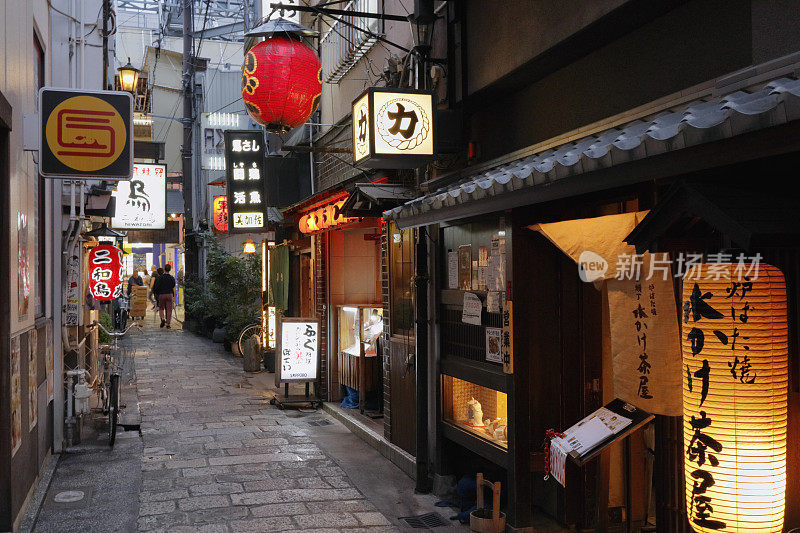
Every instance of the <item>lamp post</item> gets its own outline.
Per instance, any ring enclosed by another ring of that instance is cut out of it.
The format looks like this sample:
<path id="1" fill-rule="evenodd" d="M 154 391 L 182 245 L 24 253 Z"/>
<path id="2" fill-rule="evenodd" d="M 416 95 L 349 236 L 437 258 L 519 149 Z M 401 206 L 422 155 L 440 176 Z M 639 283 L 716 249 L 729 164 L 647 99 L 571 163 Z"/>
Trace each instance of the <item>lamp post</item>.
<path id="1" fill-rule="evenodd" d="M 137 88 L 138 78 L 140 70 L 131 65 L 130 56 L 126 65 L 118 68 L 118 71 L 120 79 L 120 87 L 125 91 L 135 94 Z"/>

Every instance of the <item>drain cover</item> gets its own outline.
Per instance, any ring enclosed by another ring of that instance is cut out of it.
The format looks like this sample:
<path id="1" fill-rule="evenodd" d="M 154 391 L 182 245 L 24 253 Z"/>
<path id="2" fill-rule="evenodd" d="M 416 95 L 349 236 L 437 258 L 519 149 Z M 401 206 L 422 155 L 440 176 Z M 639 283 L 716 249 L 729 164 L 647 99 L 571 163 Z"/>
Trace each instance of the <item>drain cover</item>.
<path id="1" fill-rule="evenodd" d="M 318 420 L 310 421 L 309 420 L 308 425 L 315 426 L 326 426 L 331 424 L 330 420 L 324 419 L 322 420 Z"/>
<path id="2" fill-rule="evenodd" d="M 450 525 L 447 520 L 437 513 L 428 513 L 422 515 L 405 517 L 401 517 L 398 519 L 404 522 L 410 527 L 417 529 L 426 529 L 445 526 L 449 526 Z"/>
<path id="3" fill-rule="evenodd" d="M 81 500 L 85 497 L 85 493 L 80 490 L 68 490 L 57 493 L 54 497 L 53 500 L 58 503 L 73 503 Z"/>

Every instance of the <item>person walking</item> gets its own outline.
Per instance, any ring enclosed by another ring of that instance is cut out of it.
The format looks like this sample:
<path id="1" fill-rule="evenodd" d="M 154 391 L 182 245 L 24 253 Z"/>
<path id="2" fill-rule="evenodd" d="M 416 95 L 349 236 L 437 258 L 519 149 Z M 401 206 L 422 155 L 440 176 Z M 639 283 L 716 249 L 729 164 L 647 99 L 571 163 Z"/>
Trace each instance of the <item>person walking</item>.
<path id="1" fill-rule="evenodd" d="M 163 274 L 159 275 L 154 286 L 153 292 L 155 293 L 159 304 L 159 314 L 161 319 L 161 323 L 160 327 L 165 327 L 169 329 L 171 326 L 171 320 L 174 303 L 174 289 L 176 285 L 175 278 L 170 274 L 171 264 L 166 264 L 163 270 Z"/>
<path id="2" fill-rule="evenodd" d="M 149 300 L 153 303 L 152 309 L 155 310 L 158 304 L 156 295 L 153 289 L 154 284 L 158 275 L 156 266 L 152 264 L 150 274 L 146 284 L 148 287 L 148 296 Z"/>
<path id="3" fill-rule="evenodd" d="M 131 276 L 128 281 L 127 288 L 127 296 L 130 297 L 132 288 L 132 285 L 142 286 L 144 285 L 144 281 L 137 270 L 135 270 Z"/>

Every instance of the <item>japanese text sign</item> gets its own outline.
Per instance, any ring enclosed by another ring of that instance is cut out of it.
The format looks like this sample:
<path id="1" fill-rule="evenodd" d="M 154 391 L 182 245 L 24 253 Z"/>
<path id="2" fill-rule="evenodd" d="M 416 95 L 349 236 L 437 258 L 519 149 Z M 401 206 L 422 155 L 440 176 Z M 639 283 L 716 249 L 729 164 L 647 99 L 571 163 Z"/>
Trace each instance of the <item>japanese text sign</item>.
<path id="1" fill-rule="evenodd" d="M 166 222 L 166 166 L 158 164 L 143 164 L 135 163 L 133 171 L 133 175 L 130 180 L 118 182 L 114 195 L 115 201 L 114 213 L 111 223 L 112 228 L 125 229 L 164 229 Z"/>
<path id="2" fill-rule="evenodd" d="M 406 89 L 373 88 L 368 89 L 352 103 L 352 129 L 354 162 L 359 166 L 389 168 L 414 168 L 432 160 L 435 154 L 434 131 L 435 106 L 432 93 Z"/>
<path id="3" fill-rule="evenodd" d="M 115 179 L 127 179 L 131 177 L 133 160 L 132 112 L 133 106 L 132 95 L 126 92 L 41 88 L 39 99 L 41 103 L 40 128 L 40 172 L 43 176 L 56 178 Z"/>
<path id="4" fill-rule="evenodd" d="M 228 217 L 227 196 L 223 195 L 221 196 L 215 196 L 213 200 L 213 228 L 215 232 L 222 233 L 228 233 Z"/>
<path id="5" fill-rule="evenodd" d="M 88 272 L 90 292 L 95 299 L 102 301 L 109 301 L 122 295 L 123 284 L 122 271 L 122 251 L 114 245 L 102 244 L 92 248 L 89 254 L 89 265 Z"/>
<path id="6" fill-rule="evenodd" d="M 319 340 L 319 325 L 317 319 L 293 318 L 285 318 L 280 321 L 279 327 L 278 344 L 276 348 L 276 384 L 282 382 L 309 382 L 317 379 L 317 375 Z"/>
<path id="7" fill-rule="evenodd" d="M 265 154 L 263 135 L 261 131 L 252 130 L 246 131 L 225 131 L 225 148 L 227 191 L 228 233 L 249 233 L 260 232 L 266 228 L 267 215 L 266 214 L 267 200 L 265 196 L 264 158 Z"/>

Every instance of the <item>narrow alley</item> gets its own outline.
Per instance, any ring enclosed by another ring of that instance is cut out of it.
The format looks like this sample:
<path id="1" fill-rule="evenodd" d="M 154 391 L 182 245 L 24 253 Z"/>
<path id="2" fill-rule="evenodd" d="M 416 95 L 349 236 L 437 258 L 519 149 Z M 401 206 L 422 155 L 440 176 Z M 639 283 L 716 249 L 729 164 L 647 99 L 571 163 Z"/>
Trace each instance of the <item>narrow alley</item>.
<path id="1" fill-rule="evenodd" d="M 120 430 L 116 447 L 109 450 L 103 427 L 95 438 L 63 454 L 32 530 L 36 532 L 101 531 L 201 531 L 205 532 L 320 531 L 396 531 L 405 529 L 400 517 L 439 511 L 446 518 L 451 509 L 435 509 L 433 496 L 414 496 L 411 478 L 321 410 L 295 409 L 279 410 L 268 402 L 275 392 L 272 373 L 243 373 L 241 361 L 207 339 L 179 329 L 164 330 L 151 318 L 144 332 L 132 330 L 122 341 L 135 350 L 136 381 L 123 391 L 123 424 L 135 426 L 137 394 L 141 420 L 141 432 Z M 77 501 L 57 502 L 59 493 L 80 490 L 85 496 Z"/>

